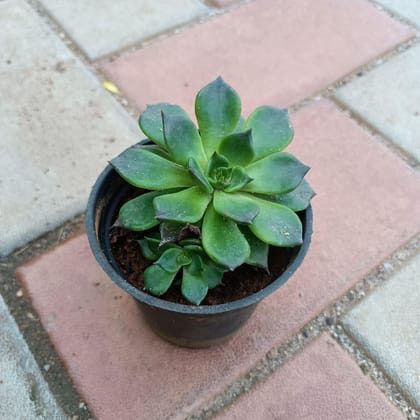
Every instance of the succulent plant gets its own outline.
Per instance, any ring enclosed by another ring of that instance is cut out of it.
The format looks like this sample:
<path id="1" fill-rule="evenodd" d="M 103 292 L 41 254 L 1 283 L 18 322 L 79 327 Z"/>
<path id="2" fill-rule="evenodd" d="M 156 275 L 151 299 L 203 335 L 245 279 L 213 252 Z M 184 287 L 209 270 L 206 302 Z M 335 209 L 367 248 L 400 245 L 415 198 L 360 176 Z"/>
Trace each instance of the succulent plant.
<path id="1" fill-rule="evenodd" d="M 291 143 L 294 134 L 287 110 L 263 105 L 253 111 L 245 121 L 241 116 L 241 102 L 237 93 L 219 77 L 199 91 L 194 104 L 198 128 L 180 106 L 164 103 L 148 106 L 139 118 L 139 124 L 149 141 L 128 149 L 110 162 L 116 170 L 130 185 L 151 191 L 143 194 L 123 205 L 119 212 L 117 224 L 130 230 L 145 231 L 154 228 L 159 229 L 161 249 L 167 249 L 161 254 L 155 249 L 153 256 L 156 262 L 145 271 L 145 288 L 153 294 L 160 295 L 166 292 L 179 269 L 183 266 L 182 293 L 191 303 L 199 304 L 208 292 L 203 286 L 201 295 L 191 291 L 197 284 L 209 282 L 207 289 L 213 285 L 211 280 L 228 269 L 232 270 L 245 263 L 267 268 L 268 246 L 293 247 L 302 243 L 302 224 L 295 212 L 306 209 L 314 193 L 304 178 L 309 168 L 290 154 L 282 151 Z M 195 230 L 195 239 L 201 240 L 196 249 L 182 243 L 182 232 Z M 170 270 L 166 264 L 169 257 L 176 259 L 176 272 Z M 142 246 L 143 255 L 150 258 L 153 254 L 146 252 L 145 241 Z"/>

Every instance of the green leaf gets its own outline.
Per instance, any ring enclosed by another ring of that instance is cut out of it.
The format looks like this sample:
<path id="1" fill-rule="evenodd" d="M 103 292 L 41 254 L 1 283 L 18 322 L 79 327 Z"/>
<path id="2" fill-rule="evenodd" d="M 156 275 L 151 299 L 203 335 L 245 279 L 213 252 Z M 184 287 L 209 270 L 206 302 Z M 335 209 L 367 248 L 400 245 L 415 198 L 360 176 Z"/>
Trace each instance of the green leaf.
<path id="1" fill-rule="evenodd" d="M 153 142 L 166 149 L 166 145 L 163 134 L 162 111 L 168 116 L 189 118 L 187 113 L 182 108 L 177 105 L 173 105 L 166 103 L 160 103 L 153 105 L 148 105 L 145 111 L 140 115 L 139 122 L 140 127 L 146 136 L 153 141 Z"/>
<path id="2" fill-rule="evenodd" d="M 199 187 L 204 191 L 208 193 L 212 193 L 213 192 L 213 188 L 205 176 L 200 167 L 194 158 L 190 158 L 188 162 L 188 169 L 191 176 L 196 182 Z"/>
<path id="3" fill-rule="evenodd" d="M 201 240 L 196 238 L 187 238 L 182 240 L 178 243 L 182 246 L 195 245 L 199 245 L 201 244 Z"/>
<path id="4" fill-rule="evenodd" d="M 247 167 L 246 171 L 249 176 L 253 178 L 253 181 L 246 185 L 243 189 L 245 191 L 264 194 L 281 194 L 289 192 L 298 186 L 301 182 L 303 178 L 310 168 L 300 162 L 291 154 L 279 152 L 275 153 L 255 162 Z"/>
<path id="5" fill-rule="evenodd" d="M 259 212 L 258 204 L 246 195 L 238 193 L 226 193 L 222 191 L 215 191 L 213 200 L 214 210 L 221 215 L 227 217 L 236 221 L 236 222 L 248 224 L 252 223 L 252 222 Z"/>
<path id="6" fill-rule="evenodd" d="M 157 155 L 162 157 L 170 161 L 172 161 L 172 157 L 170 156 L 166 150 L 161 147 L 157 145 L 142 145 L 141 147 L 146 150 Z"/>
<path id="7" fill-rule="evenodd" d="M 254 143 L 255 159 L 259 159 L 275 152 L 279 152 L 289 145 L 293 138 L 294 132 L 290 122 L 288 110 L 266 106 L 262 106 L 253 111 L 248 118 L 245 124 L 245 128 L 252 129 Z"/>
<path id="8" fill-rule="evenodd" d="M 229 161 L 224 157 L 220 155 L 216 152 L 215 151 L 209 160 L 207 171 L 208 175 L 212 178 L 214 171 L 218 169 L 223 167 L 225 168 L 229 167 Z"/>
<path id="9" fill-rule="evenodd" d="M 154 261 L 158 259 L 159 258 L 159 254 L 157 250 L 158 248 L 157 246 L 153 246 L 147 238 L 144 238 L 137 241 L 139 243 L 142 254 L 146 259 Z"/>
<path id="10" fill-rule="evenodd" d="M 160 220 L 168 220 L 185 223 L 194 223 L 199 221 L 202 217 L 212 197 L 210 194 L 203 192 L 200 188 L 195 186 L 176 193 L 158 196 L 154 201 L 156 217 Z"/>
<path id="11" fill-rule="evenodd" d="M 119 175 L 129 183 L 134 186 L 152 190 L 163 190 L 180 187 L 188 187 L 194 185 L 194 181 L 191 178 L 187 170 L 179 165 L 164 158 L 142 147 L 132 147 L 125 151 L 110 162 Z"/>
<path id="12" fill-rule="evenodd" d="M 208 286 L 205 278 L 200 275 L 195 274 L 189 267 L 184 267 L 181 288 L 182 295 L 190 302 L 194 304 L 199 305 L 207 294 L 208 290 Z"/>
<path id="13" fill-rule="evenodd" d="M 243 234 L 248 242 L 251 250 L 250 255 L 244 263 L 263 268 L 268 271 L 268 263 L 269 245 L 259 239 L 251 232 L 247 226 L 240 226 L 240 229 Z"/>
<path id="14" fill-rule="evenodd" d="M 202 231 L 202 240 L 204 249 L 211 259 L 217 263 L 227 267 L 232 270 L 244 263 L 250 254 L 250 248 L 248 243 L 242 234 L 234 221 L 223 217 L 218 214 L 211 205 L 207 210 L 204 217 Z"/>
<path id="15" fill-rule="evenodd" d="M 165 251 L 155 263 L 166 271 L 171 273 L 175 273 L 179 270 L 181 266 L 191 263 L 191 260 L 187 261 L 187 260 L 183 261 L 183 260 L 178 258 L 185 252 L 180 248 L 170 248 Z"/>
<path id="16" fill-rule="evenodd" d="M 160 266 L 155 263 L 147 268 L 144 272 L 144 289 L 154 295 L 160 296 L 164 294 L 168 290 L 172 283 L 176 275 L 176 272 L 172 273 L 165 270 Z"/>
<path id="17" fill-rule="evenodd" d="M 282 247 L 292 247 L 302 244 L 302 225 L 298 216 L 289 208 L 279 204 L 254 197 L 254 199 L 258 204 L 260 211 L 249 228 L 257 238 L 271 245 Z"/>
<path id="18" fill-rule="evenodd" d="M 141 231 L 149 229 L 154 226 L 160 223 L 155 217 L 155 210 L 153 206 L 153 199 L 158 196 L 169 192 L 171 191 L 153 191 L 151 192 L 145 193 L 127 202 L 120 208 L 118 218 L 114 226 L 118 226 L 135 231 Z"/>
<path id="19" fill-rule="evenodd" d="M 252 137 L 251 130 L 247 130 L 247 131 L 239 133 L 235 133 L 228 136 L 221 140 L 218 151 L 220 154 L 227 158 L 230 164 L 234 165 L 245 166 L 251 162 L 254 157 L 253 142 Z"/>
<path id="20" fill-rule="evenodd" d="M 195 112 L 198 122 L 200 133 L 203 140 L 204 148 L 208 157 L 209 157 L 217 150 L 220 140 L 233 132 L 239 122 L 241 114 L 241 103 L 238 94 L 219 77 L 217 79 L 200 90 L 196 97 L 195 104 Z"/>
<path id="21" fill-rule="evenodd" d="M 245 121 L 243 117 L 241 116 L 236 127 L 235 126 L 234 132 L 237 133 L 244 131 L 245 125 Z"/>
<path id="22" fill-rule="evenodd" d="M 173 158 L 174 161 L 185 167 L 186 167 L 190 158 L 194 157 L 200 165 L 204 168 L 207 160 L 203 148 L 200 136 L 197 129 L 188 116 L 173 115 L 162 113 L 164 137 L 167 148 Z"/>
<path id="23" fill-rule="evenodd" d="M 309 206 L 311 200 L 315 195 L 315 193 L 304 178 L 301 183 L 295 189 L 288 193 L 280 195 L 276 195 L 271 198 L 271 200 L 284 205 L 288 207 L 294 211 L 301 211 L 305 209 Z"/>
<path id="24" fill-rule="evenodd" d="M 226 192 L 234 192 L 243 189 L 243 187 L 249 183 L 253 180 L 246 172 L 242 167 L 233 167 L 230 181 L 229 186 L 225 187 L 224 190 Z"/>
<path id="25" fill-rule="evenodd" d="M 212 289 L 223 283 L 222 280 L 223 276 L 226 271 L 226 269 L 214 263 L 210 258 L 207 257 L 202 259 L 202 275 L 205 280 L 206 278 L 207 284 L 209 289 Z"/>

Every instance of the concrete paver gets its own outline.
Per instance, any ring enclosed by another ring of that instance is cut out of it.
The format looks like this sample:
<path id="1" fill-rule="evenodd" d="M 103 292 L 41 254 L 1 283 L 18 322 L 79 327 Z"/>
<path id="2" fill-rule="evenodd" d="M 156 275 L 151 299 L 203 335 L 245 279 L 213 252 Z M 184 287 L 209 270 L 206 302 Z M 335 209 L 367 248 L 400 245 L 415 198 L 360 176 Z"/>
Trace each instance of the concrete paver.
<path id="1" fill-rule="evenodd" d="M 338 344 L 324 333 L 291 360 L 271 375 L 265 382 L 261 383 L 249 393 L 240 398 L 233 406 L 224 410 L 217 418 L 221 420 L 245 420 L 262 419 L 267 420 L 284 419 L 361 420 L 368 419 L 395 420 L 405 418 L 386 398 L 368 378 L 364 377 L 358 366 L 339 348 Z"/>
<path id="2" fill-rule="evenodd" d="M 115 418 L 115 412 L 126 418 L 136 415 L 145 418 L 164 418 L 172 413 L 185 414 L 222 389 L 251 367 L 273 347 L 283 341 L 346 291 L 392 251 L 420 230 L 420 220 L 410 217 L 416 209 L 420 209 L 420 184 L 418 175 L 381 144 L 376 141 L 329 102 L 322 101 L 297 112 L 293 119 L 297 135 L 292 151 L 303 161 L 313 167 L 307 177 L 318 194 L 314 201 L 314 227 L 313 242 L 303 265 L 288 283 L 260 305 L 248 325 L 226 345 L 201 351 L 195 351 L 177 348 L 162 341 L 150 332 L 139 317 L 139 311 L 132 299 L 117 289 L 106 277 L 93 259 L 84 236 L 78 237 L 18 270 L 20 278 L 55 346 L 65 363 L 78 389 L 96 416 L 102 419 Z"/>
<path id="3" fill-rule="evenodd" d="M 224 8 L 232 5 L 233 4 L 237 3 L 241 0 L 207 0 L 207 3 L 213 6 L 220 8 Z"/>
<path id="4" fill-rule="evenodd" d="M 0 60 L 0 194 L 2 198 L 0 204 L 0 257 L 5 255 L 84 210 L 89 191 L 98 173 L 108 160 L 124 148 L 142 138 L 136 124 L 110 95 L 39 18 L 25 1 L 0 1 L 1 28 L 0 41 L 2 52 Z"/>
<path id="5" fill-rule="evenodd" d="M 99 2 L 87 2 L 83 0 L 74 0 L 70 2 L 63 0 L 41 0 L 41 2 L 77 43 L 90 59 L 95 59 L 151 37 L 185 23 L 204 14 L 208 14 L 211 10 L 198 0 L 121 0 L 117 1 L 111 0 L 103 0 Z"/>
<path id="6" fill-rule="evenodd" d="M 392 378 L 397 381 L 404 390 L 420 405 L 420 307 L 420 291 L 418 282 L 420 278 L 420 256 L 417 257 L 404 267 L 380 288 L 376 290 L 349 313 L 344 317 L 344 325 L 350 330 L 351 334 L 367 348 L 372 357 L 378 361 Z"/>
<path id="7" fill-rule="evenodd" d="M 108 63 L 103 68 L 110 78 L 143 110 L 146 105 L 164 101 L 179 104 L 192 112 L 195 94 L 200 88 L 220 75 L 239 92 L 243 100 L 245 115 L 262 104 L 287 106 L 322 89 L 339 78 L 413 36 L 413 30 L 393 20 L 364 0 L 318 0 L 259 0 L 242 6 L 226 14 L 214 17 L 208 21 Z"/>
<path id="8" fill-rule="evenodd" d="M 0 295 L 0 419 L 65 420 L 65 416 L 56 402 L 42 376 L 36 363 L 6 305 Z"/>
<path id="9" fill-rule="evenodd" d="M 381 132 L 420 161 L 420 142 L 418 136 L 420 129 L 420 79 L 419 75 L 420 59 L 420 44 L 397 56 L 363 76 L 355 80 L 338 90 L 335 95 L 338 100 L 346 105 Z"/>
<path id="10" fill-rule="evenodd" d="M 384 6 L 393 12 L 407 19 L 413 23 L 420 27 L 420 3 L 416 0 L 375 0 L 380 4 Z"/>

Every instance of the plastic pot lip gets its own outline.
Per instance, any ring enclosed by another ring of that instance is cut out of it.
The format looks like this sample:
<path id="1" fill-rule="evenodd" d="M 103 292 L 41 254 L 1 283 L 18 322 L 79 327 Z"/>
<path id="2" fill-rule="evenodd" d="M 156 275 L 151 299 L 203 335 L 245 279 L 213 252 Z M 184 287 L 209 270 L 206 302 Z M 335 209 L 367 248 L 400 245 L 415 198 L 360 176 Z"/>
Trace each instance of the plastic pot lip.
<path id="1" fill-rule="evenodd" d="M 96 209 L 97 203 L 101 200 L 100 193 L 102 184 L 112 175 L 119 176 L 109 163 L 97 179 L 91 191 L 88 201 L 86 213 L 86 230 L 89 243 L 92 251 L 96 259 L 106 274 L 110 277 L 113 282 L 136 299 L 142 303 L 158 309 L 172 312 L 188 314 L 211 315 L 244 309 L 249 306 L 254 305 L 272 293 L 285 283 L 301 264 L 308 250 L 310 244 L 312 233 L 313 214 L 311 204 L 305 211 L 305 226 L 302 244 L 292 263 L 288 267 L 279 277 L 263 289 L 247 297 L 227 303 L 214 305 L 203 305 L 199 306 L 187 305 L 171 302 L 155 297 L 144 292 L 130 284 L 127 280 L 118 273 L 107 258 L 102 248 L 96 233 Z"/>

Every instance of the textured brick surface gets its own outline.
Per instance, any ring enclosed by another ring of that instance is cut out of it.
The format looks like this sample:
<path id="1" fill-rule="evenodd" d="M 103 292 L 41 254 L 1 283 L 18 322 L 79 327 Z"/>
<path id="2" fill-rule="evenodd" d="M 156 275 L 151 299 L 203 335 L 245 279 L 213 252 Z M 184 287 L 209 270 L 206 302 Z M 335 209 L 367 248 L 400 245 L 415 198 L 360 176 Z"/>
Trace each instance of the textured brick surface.
<path id="1" fill-rule="evenodd" d="M 99 2 L 87 2 L 83 0 L 74 0 L 70 2 L 63 0 L 41 0 L 41 2 L 91 59 L 95 59 L 151 37 L 185 23 L 211 11 L 198 0 L 121 0 L 117 1 L 111 0 L 103 0 Z"/>
<path id="2" fill-rule="evenodd" d="M 377 0 L 378 3 L 381 4 L 393 12 L 409 20 L 415 24 L 420 28 L 420 2 L 417 0 Z"/>
<path id="3" fill-rule="evenodd" d="M 397 409 L 388 402 L 386 398 L 368 378 L 364 377 L 358 366 L 339 348 L 338 344 L 324 333 L 293 359 L 279 369 L 267 380 L 259 385 L 248 394 L 242 397 L 231 407 L 227 409 L 216 418 L 230 420 L 252 420 L 256 419 L 273 420 L 283 419 L 304 420 L 319 420 L 363 420 L 370 419 L 393 420 L 405 418 Z"/>
<path id="4" fill-rule="evenodd" d="M 0 418 L 6 420 L 18 419 L 51 420 L 65 420 L 65 416 L 57 404 L 42 376 L 36 363 L 6 305 L 0 295 Z"/>
<path id="5" fill-rule="evenodd" d="M 88 193 L 99 171 L 107 161 L 121 150 L 141 138 L 135 123 L 41 20 L 24 1 L 0 1 L 1 28 L 0 33 L 1 56 L 0 61 L 0 197 L 0 257 L 84 210 Z"/>
<path id="6" fill-rule="evenodd" d="M 418 45 L 378 67 L 364 76 L 341 88 L 336 94 L 337 99 L 345 104 L 376 128 L 420 161 L 420 143 L 419 139 L 420 125 L 420 79 L 419 75 L 420 61 L 420 45 Z"/>
<path id="7" fill-rule="evenodd" d="M 384 368 L 391 377 L 395 379 L 408 394 L 420 405 L 420 313 L 420 290 L 419 286 L 420 272 L 420 256 L 418 256 L 406 266 L 349 313 L 344 320 L 345 325 L 356 338 Z"/>
<path id="8" fill-rule="evenodd" d="M 104 66 L 105 71 L 142 110 L 147 104 L 165 101 L 179 104 L 192 111 L 194 97 L 198 89 L 220 75 L 241 94 L 246 114 L 263 103 L 274 105 L 288 105 L 316 92 L 349 72 L 412 36 L 413 31 L 391 19 L 364 0 L 318 0 L 259 0 L 245 5 L 221 16 L 216 16 L 207 22 L 133 53 L 124 56 Z"/>
<path id="9" fill-rule="evenodd" d="M 226 345 L 202 351 L 179 349 L 161 341 L 149 332 L 139 317 L 138 310 L 132 299 L 121 293 L 106 278 L 91 256 L 85 237 L 78 237 L 19 270 L 22 281 L 78 388 L 96 415 L 103 419 L 114 418 L 117 411 L 129 418 L 135 414 L 147 418 L 162 418 L 172 412 L 185 413 L 211 396 L 248 369 L 273 346 L 284 340 L 352 285 L 393 250 L 420 230 L 420 219 L 411 217 L 420 207 L 420 182 L 417 174 L 328 102 L 323 101 L 300 111 L 293 119 L 297 135 L 293 149 L 297 156 L 313 167 L 308 178 L 318 194 L 314 201 L 314 229 L 313 242 L 306 259 L 294 277 L 280 290 L 260 304 L 248 325 Z"/>

